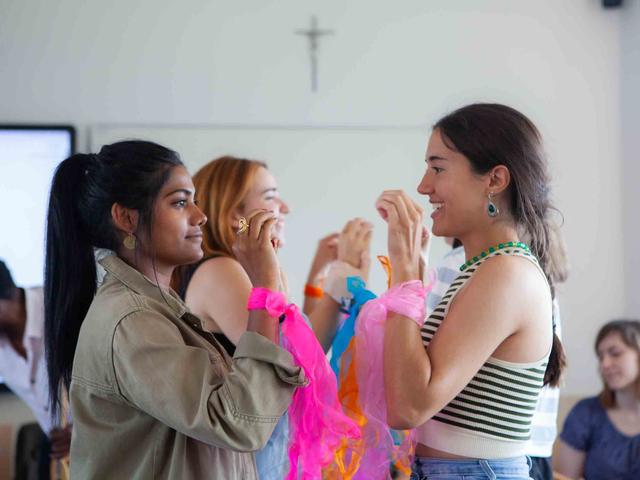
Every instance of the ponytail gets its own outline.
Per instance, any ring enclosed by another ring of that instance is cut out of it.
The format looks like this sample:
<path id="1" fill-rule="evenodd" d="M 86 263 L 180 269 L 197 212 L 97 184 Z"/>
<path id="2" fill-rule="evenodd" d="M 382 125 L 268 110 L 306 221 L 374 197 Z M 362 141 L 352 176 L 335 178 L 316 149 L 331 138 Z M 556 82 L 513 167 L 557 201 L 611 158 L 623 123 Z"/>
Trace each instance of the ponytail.
<path id="1" fill-rule="evenodd" d="M 553 334 L 552 347 L 544 377 L 544 385 L 555 387 L 559 385 L 562 373 L 566 365 L 566 355 L 562 344 L 556 332 L 558 311 L 556 299 L 556 284 L 566 280 L 568 273 L 565 248 L 558 227 L 554 224 L 544 215 L 543 219 L 539 217 L 534 221 L 529 221 L 527 226 L 531 236 L 536 241 L 532 241 L 530 247 L 534 255 L 538 258 L 540 265 L 546 276 L 551 290 L 553 302 L 552 312 Z"/>
<path id="2" fill-rule="evenodd" d="M 45 281 L 44 287 L 45 305 L 45 348 L 49 380 L 50 402 L 53 417 L 57 418 L 61 385 L 69 389 L 73 359 L 80 328 L 96 291 L 96 270 L 93 249 L 87 229 L 78 211 L 78 205 L 81 200 L 78 194 L 82 189 L 89 160 L 89 155 L 79 154 L 71 157 L 61 163 L 56 170 L 51 187 L 46 234 Z"/>

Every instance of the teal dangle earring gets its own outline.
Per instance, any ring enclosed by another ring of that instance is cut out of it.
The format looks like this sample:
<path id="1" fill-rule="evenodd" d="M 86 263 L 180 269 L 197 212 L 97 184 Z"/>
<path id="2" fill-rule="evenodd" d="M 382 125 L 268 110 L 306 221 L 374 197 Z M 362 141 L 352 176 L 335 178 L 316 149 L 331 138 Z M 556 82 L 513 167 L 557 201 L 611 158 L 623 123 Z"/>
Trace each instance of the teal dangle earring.
<path id="1" fill-rule="evenodd" d="M 489 191 L 488 197 L 487 212 L 488 216 L 493 218 L 499 215 L 500 211 L 496 204 L 495 203 L 494 204 L 492 199 L 493 193 Z"/>

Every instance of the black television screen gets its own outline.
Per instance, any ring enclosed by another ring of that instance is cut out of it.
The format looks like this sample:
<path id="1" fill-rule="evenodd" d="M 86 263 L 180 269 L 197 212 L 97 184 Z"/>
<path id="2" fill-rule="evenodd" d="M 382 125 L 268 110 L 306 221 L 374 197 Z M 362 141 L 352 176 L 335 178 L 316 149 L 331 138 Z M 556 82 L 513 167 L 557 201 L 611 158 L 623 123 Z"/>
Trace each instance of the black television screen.
<path id="1" fill-rule="evenodd" d="M 2 233 L 0 237 L 0 258 L 4 260 L 11 272 L 16 284 L 25 287 L 43 285 L 45 224 L 49 189 L 52 176 L 57 165 L 75 152 L 75 130 L 72 126 L 56 125 L 0 125 L 0 222 Z"/>

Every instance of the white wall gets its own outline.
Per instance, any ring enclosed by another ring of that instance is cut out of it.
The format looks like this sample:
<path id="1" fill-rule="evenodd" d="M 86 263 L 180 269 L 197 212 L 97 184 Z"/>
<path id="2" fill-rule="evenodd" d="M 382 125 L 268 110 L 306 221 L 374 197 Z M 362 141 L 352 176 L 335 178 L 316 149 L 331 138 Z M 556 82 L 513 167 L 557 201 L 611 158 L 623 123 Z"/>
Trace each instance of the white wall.
<path id="1" fill-rule="evenodd" d="M 625 311 L 622 212 L 623 193 L 620 128 L 620 28 L 622 11 L 604 11 L 597 0 L 537 1 L 488 0 L 373 2 L 363 0 L 311 2 L 294 0 L 229 2 L 193 0 L 178 3 L 147 0 L 131 2 L 2 0 L 0 31 L 0 121 L 73 122 L 86 134 L 79 144 L 87 146 L 86 127 L 99 123 L 266 125 L 426 127 L 440 115 L 465 102 L 483 100 L 506 102 L 526 112 L 540 127 L 547 141 L 554 180 L 555 198 L 566 219 L 564 228 L 572 262 L 572 279 L 561 289 L 565 339 L 571 363 L 566 385 L 569 393 L 593 393 L 599 386 L 591 344 L 599 324 Z M 309 92 L 307 45 L 293 31 L 308 24 L 310 14 L 318 14 L 321 26 L 335 29 L 335 34 L 320 41 L 320 92 Z M 385 171 L 367 171 L 364 182 L 384 180 Z M 398 159 L 396 168 L 422 161 L 421 157 Z M 294 206 L 314 199 L 288 198 Z M 629 275 L 627 293 L 638 283 Z M 285 196 L 290 185 L 280 185 Z"/>
<path id="2" fill-rule="evenodd" d="M 640 136 L 637 129 L 640 124 L 640 1 L 627 1 L 624 7 L 621 25 L 621 93 L 623 178 L 623 233 L 625 241 L 624 274 L 626 301 L 624 314 L 630 318 L 640 319 L 640 292 L 638 278 L 640 267 L 640 252 L 635 246 L 635 242 L 640 236 L 640 224 L 638 214 L 638 206 L 640 206 L 640 189 L 637 184 L 640 179 Z"/>

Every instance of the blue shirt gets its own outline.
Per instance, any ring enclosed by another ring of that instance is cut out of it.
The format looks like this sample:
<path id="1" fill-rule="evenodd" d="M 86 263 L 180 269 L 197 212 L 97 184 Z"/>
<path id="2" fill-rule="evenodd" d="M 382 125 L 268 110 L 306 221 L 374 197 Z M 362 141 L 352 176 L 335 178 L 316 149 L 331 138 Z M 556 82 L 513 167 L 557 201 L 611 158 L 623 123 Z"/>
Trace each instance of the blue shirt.
<path id="1" fill-rule="evenodd" d="M 611 422 L 603 406 L 595 396 L 580 401 L 571 411 L 565 421 L 561 437 L 564 442 L 576 449 L 586 453 L 584 472 L 585 480 L 640 480 L 640 435 L 628 436 L 620 433 Z"/>
<path id="2" fill-rule="evenodd" d="M 260 480 L 281 480 L 285 478 L 289 470 L 288 446 L 289 440 L 289 428 L 288 415 L 285 413 L 277 424 L 272 435 L 264 448 L 255 453 L 256 466 L 258 471 L 258 476 Z"/>

